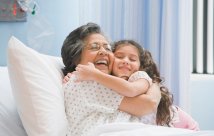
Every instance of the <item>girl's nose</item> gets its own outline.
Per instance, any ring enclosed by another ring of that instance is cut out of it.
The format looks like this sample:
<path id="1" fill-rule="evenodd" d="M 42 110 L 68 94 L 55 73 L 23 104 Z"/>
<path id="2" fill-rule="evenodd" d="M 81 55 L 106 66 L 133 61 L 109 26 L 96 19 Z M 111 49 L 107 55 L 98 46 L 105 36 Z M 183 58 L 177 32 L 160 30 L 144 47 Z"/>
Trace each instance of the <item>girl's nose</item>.
<path id="1" fill-rule="evenodd" d="M 128 65 L 129 64 L 129 60 L 126 58 L 124 58 L 123 63 L 123 64 Z"/>

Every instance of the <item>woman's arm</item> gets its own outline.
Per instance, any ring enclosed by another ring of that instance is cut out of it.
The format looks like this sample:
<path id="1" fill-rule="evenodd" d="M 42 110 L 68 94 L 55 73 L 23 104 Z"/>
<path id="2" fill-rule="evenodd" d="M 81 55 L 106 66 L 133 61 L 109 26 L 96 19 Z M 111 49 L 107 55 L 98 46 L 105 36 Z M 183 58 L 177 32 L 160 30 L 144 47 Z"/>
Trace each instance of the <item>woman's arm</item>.
<path id="1" fill-rule="evenodd" d="M 119 110 L 123 111 L 136 116 L 141 116 L 146 115 L 155 111 L 156 111 L 161 98 L 161 95 L 159 85 L 157 83 L 153 83 L 146 94 L 143 94 L 132 98 L 128 97 L 124 97 L 119 107 Z"/>
<path id="2" fill-rule="evenodd" d="M 78 76 L 78 80 L 93 80 L 111 89 L 124 96 L 129 97 L 134 97 L 141 94 L 146 93 L 150 85 L 149 81 L 147 79 L 143 78 L 141 78 L 135 81 L 131 82 L 128 81 L 121 78 L 110 75 L 107 74 L 102 72 L 95 68 L 93 64 L 91 63 L 87 64 L 89 65 L 78 65 L 76 69 L 77 71 L 73 72 Z"/>

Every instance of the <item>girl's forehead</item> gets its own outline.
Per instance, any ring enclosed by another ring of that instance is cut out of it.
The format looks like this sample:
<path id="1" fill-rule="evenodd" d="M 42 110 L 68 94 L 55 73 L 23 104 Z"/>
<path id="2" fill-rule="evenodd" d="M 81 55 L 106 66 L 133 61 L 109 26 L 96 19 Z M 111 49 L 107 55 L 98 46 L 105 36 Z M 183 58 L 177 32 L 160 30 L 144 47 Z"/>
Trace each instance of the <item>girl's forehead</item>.
<path id="1" fill-rule="evenodd" d="M 135 46 L 131 44 L 121 44 L 116 47 L 114 52 L 123 51 L 129 52 L 132 53 L 130 52 L 134 53 L 134 52 L 138 54 L 139 56 L 139 49 Z"/>

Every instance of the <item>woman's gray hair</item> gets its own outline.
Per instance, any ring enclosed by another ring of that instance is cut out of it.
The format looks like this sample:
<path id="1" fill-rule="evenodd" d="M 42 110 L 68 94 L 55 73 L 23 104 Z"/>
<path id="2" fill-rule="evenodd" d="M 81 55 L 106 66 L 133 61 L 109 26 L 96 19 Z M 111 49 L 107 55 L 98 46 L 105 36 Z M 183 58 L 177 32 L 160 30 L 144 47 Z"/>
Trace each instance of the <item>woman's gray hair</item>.
<path id="1" fill-rule="evenodd" d="M 85 38 L 92 34 L 103 34 L 101 30 L 100 26 L 94 23 L 88 23 L 88 24 L 81 26 L 71 32 L 66 38 L 63 43 L 63 45 L 61 49 L 61 54 L 63 62 L 65 66 L 63 70 L 64 75 L 67 75 L 67 73 L 72 72 L 74 71 L 78 63 L 80 62 L 81 58 L 81 54 L 84 47 L 84 42 Z"/>

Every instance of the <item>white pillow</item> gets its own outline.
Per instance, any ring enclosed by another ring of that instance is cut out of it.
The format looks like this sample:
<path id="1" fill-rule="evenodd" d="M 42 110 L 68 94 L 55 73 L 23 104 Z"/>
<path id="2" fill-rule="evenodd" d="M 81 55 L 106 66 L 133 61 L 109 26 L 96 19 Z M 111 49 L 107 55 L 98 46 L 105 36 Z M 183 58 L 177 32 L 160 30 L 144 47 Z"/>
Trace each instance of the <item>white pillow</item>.
<path id="1" fill-rule="evenodd" d="M 8 44 L 8 69 L 12 88 L 14 97 L 17 104 L 17 108 L 24 127 L 26 131 L 29 136 L 65 136 L 67 129 L 67 123 L 64 105 L 64 98 L 62 88 L 62 74 L 61 69 L 63 65 L 61 58 L 41 54 L 30 48 L 24 45 L 24 44 L 14 37 L 11 37 Z"/>
<path id="2" fill-rule="evenodd" d="M 27 136 L 27 135 L 23 127 L 17 111 L 12 93 L 9 77 L 7 67 L 0 67 L 0 88 L 1 86 L 0 93 L 0 135 L 5 136 Z"/>

